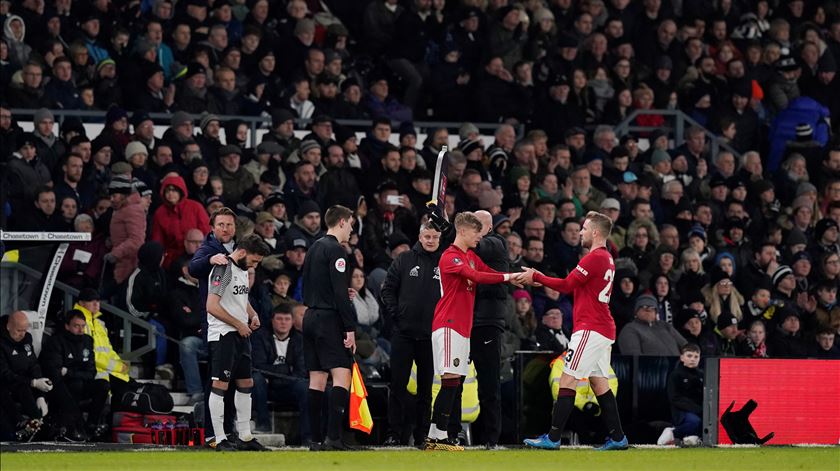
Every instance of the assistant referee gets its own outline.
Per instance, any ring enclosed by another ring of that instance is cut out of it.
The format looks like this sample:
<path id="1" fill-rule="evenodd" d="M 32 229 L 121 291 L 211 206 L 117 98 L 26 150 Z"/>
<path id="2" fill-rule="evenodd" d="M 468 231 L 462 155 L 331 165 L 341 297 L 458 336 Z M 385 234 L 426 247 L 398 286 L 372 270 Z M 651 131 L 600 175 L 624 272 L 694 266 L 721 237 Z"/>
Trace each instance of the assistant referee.
<path id="1" fill-rule="evenodd" d="M 309 371 L 309 410 L 312 433 L 312 450 L 352 450 L 341 439 L 341 431 L 344 414 L 349 404 L 349 391 L 351 380 L 352 356 L 356 349 L 355 334 L 357 319 L 355 309 L 350 299 L 347 253 L 341 244 L 349 242 L 355 214 L 344 206 L 337 205 L 329 208 L 324 218 L 328 228 L 327 234 L 313 244 L 307 253 L 303 269 L 303 302 L 308 307 L 303 320 L 304 352 L 306 366 Z M 329 399 L 327 438 L 321 445 L 321 427 L 322 407 L 327 380 L 331 374 L 333 383 Z"/>

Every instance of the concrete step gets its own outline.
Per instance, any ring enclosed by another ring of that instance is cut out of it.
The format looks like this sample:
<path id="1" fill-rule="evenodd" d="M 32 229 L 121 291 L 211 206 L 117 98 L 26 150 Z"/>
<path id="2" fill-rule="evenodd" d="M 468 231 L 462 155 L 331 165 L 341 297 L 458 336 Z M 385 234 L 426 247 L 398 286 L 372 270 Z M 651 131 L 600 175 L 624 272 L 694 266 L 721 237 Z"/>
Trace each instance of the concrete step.
<path id="1" fill-rule="evenodd" d="M 193 413 L 194 411 L 194 406 L 190 406 L 183 404 L 185 405 L 175 405 L 172 410 L 173 413 L 180 413 L 184 414 Z"/>

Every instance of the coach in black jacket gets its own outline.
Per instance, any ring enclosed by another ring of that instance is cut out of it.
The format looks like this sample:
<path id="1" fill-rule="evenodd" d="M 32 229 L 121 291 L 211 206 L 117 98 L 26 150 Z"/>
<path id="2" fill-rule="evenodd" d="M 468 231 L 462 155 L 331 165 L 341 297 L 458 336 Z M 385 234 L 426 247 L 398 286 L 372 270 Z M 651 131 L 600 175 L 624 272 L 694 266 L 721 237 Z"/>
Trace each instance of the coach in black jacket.
<path id="1" fill-rule="evenodd" d="M 8 316 L 0 318 L 0 401 L 6 406 L 3 410 L 14 416 L 6 418 L 17 426 L 23 419 L 22 414 L 32 419 L 39 419 L 48 414 L 48 408 L 44 395 L 52 389 L 52 382 L 47 378 L 43 376 L 34 350 L 31 333 L 27 332 L 29 326 L 29 322 L 25 313 L 21 311 L 17 311 Z"/>
<path id="2" fill-rule="evenodd" d="M 81 410 L 78 404 L 89 399 L 87 430 L 95 435 L 100 424 L 104 408 L 109 392 L 109 382 L 103 379 L 95 380 L 96 372 L 93 338 L 85 333 L 85 316 L 81 311 L 72 310 L 65 313 L 65 326 L 51 336 L 45 338 L 44 346 L 40 356 L 41 365 L 45 375 L 53 382 L 53 389 L 49 395 L 50 400 L 57 412 L 70 437 L 85 437 L 85 431 L 81 429 Z"/>
<path id="3" fill-rule="evenodd" d="M 389 398 L 389 435 L 384 445 L 393 446 L 407 443 L 412 423 L 414 427 L 414 444 L 422 444 L 430 424 L 431 394 L 433 375 L 433 364 L 431 338 L 431 329 L 434 311 L 441 294 L 440 276 L 438 264 L 441 255 L 440 244 L 441 234 L 428 223 L 420 229 L 419 240 L 412 249 L 401 254 L 392 263 L 388 269 L 381 295 L 388 322 L 394 327 L 391 343 L 391 392 Z M 417 386 L 416 409 L 409 407 L 411 398 L 406 389 L 413 362 L 417 365 L 416 382 Z"/>
<path id="4" fill-rule="evenodd" d="M 308 446 L 311 435 L 308 410 L 308 372 L 305 365 L 302 334 L 293 328 L 291 304 L 280 304 L 273 311 L 270 328 L 261 328 L 251 337 L 252 351 L 252 376 L 254 380 L 253 397 L 257 415 L 257 431 L 270 431 L 270 419 L 267 404 L 268 400 L 285 405 L 296 405 L 300 412 L 300 430 L 302 443 Z"/>
<path id="5" fill-rule="evenodd" d="M 475 367 L 478 381 L 478 395 L 481 411 L 478 419 L 483 425 L 483 436 L 479 438 L 478 443 L 484 443 L 489 449 L 497 446 L 501 430 L 501 399 L 500 380 L 501 358 L 501 337 L 505 328 L 504 312 L 513 308 L 507 286 L 501 285 L 479 285 L 477 289 L 473 325 L 470 341 L 470 355 Z M 474 251 L 486 265 L 495 270 L 505 273 L 510 271 L 506 240 L 500 235 L 492 231 L 492 217 L 488 211 L 476 211 L 476 216 L 482 221 L 484 236 Z"/>

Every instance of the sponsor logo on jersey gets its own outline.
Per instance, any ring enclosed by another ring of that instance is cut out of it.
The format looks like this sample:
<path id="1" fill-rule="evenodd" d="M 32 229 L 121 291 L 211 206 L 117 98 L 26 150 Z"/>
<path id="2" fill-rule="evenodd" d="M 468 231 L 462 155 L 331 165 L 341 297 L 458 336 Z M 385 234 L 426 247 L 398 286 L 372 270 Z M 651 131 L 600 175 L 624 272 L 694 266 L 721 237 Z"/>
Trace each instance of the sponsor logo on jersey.
<path id="1" fill-rule="evenodd" d="M 215 274 L 212 279 L 210 283 L 214 286 L 220 286 L 221 282 L 221 275 L 219 274 Z"/>
<path id="2" fill-rule="evenodd" d="M 73 359 L 74 357 L 72 353 L 68 353 L 68 354 L 67 358 L 69 359 Z"/>
<path id="3" fill-rule="evenodd" d="M 583 268 L 579 265 L 577 267 L 576 265 L 576 270 L 577 270 L 582 274 L 585 276 L 588 276 L 588 271 Z"/>
<path id="4" fill-rule="evenodd" d="M 418 266 L 414 266 L 410 271 L 409 273 L 409 277 L 418 277 L 419 275 L 419 264 Z"/>
<path id="5" fill-rule="evenodd" d="M 340 258 L 336 260 L 335 264 L 335 268 L 338 272 L 343 273 L 345 272 L 346 268 L 346 263 L 344 259 Z"/>

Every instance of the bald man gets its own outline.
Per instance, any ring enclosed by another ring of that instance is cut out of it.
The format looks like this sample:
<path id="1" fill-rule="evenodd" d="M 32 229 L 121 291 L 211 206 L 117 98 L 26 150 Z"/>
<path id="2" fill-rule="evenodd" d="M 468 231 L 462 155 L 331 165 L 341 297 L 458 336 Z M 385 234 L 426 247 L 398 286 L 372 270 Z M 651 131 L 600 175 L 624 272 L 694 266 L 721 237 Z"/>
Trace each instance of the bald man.
<path id="1" fill-rule="evenodd" d="M 15 425 L 16 432 L 27 428 L 31 418 L 37 421 L 33 433 L 41 426 L 40 420 L 49 412 L 44 395 L 52 389 L 52 382 L 42 374 L 32 342 L 32 335 L 28 332 L 29 322 L 26 314 L 20 310 L 0 320 L 0 379 L 0 403 L 4 404 L 3 412 L 12 415 L 6 419 Z"/>
<path id="2" fill-rule="evenodd" d="M 478 393 L 481 411 L 478 419 L 483 425 L 483 432 L 476 443 L 484 443 L 488 449 L 496 448 L 501 431 L 501 394 L 499 381 L 501 362 L 501 338 L 505 328 L 505 316 L 513 313 L 513 306 L 508 285 L 500 285 L 479 285 L 477 289 L 473 326 L 470 339 L 471 358 L 474 363 L 479 380 Z M 506 239 L 492 230 L 492 215 L 484 210 L 475 212 L 483 227 L 483 237 L 474 251 L 489 268 L 505 273 L 511 272 Z"/>

